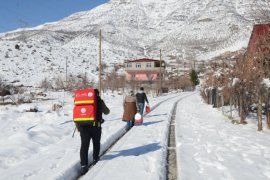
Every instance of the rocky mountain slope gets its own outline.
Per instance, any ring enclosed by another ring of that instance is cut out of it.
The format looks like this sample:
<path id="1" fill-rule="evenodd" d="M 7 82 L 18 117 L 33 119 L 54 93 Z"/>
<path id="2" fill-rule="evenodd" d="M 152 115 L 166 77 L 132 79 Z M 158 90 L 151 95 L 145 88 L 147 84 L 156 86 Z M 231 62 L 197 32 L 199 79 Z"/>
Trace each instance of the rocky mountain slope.
<path id="1" fill-rule="evenodd" d="M 92 77 L 96 77 L 97 72 L 99 39 L 98 35 L 100 28 L 102 31 L 102 54 L 103 62 L 109 65 L 116 63 L 123 63 L 124 60 L 148 57 L 149 58 L 159 58 L 159 49 L 162 49 L 162 56 L 165 61 L 170 62 L 174 56 L 179 59 L 192 60 L 206 60 L 226 51 L 232 51 L 237 50 L 247 45 L 255 18 L 253 15 L 257 8 L 254 4 L 254 0 L 237 0 L 233 1 L 227 0 L 148 0 L 111 0 L 111 1 L 89 11 L 76 13 L 57 22 L 44 24 L 34 28 L 22 29 L 0 35 L 0 62 L 1 68 L 0 77 L 9 81 L 14 81 L 28 85 L 36 85 L 44 78 L 52 79 L 58 76 L 64 76 L 66 72 L 74 74 L 86 74 Z M 14 45 L 18 45 L 16 49 Z"/>

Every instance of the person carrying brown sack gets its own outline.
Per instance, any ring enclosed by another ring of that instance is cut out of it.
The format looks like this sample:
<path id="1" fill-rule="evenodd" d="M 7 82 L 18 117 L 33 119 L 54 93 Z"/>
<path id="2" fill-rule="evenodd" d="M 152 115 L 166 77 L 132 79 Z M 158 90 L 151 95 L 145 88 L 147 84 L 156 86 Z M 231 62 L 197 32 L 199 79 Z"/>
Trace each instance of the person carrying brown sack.
<path id="1" fill-rule="evenodd" d="M 133 128 L 134 122 L 134 117 L 138 110 L 137 101 L 133 91 L 130 91 L 129 95 L 125 97 L 123 104 L 124 110 L 123 116 L 122 120 L 126 122 L 127 122 L 126 129 L 127 130 L 129 130 L 132 126 Z"/>

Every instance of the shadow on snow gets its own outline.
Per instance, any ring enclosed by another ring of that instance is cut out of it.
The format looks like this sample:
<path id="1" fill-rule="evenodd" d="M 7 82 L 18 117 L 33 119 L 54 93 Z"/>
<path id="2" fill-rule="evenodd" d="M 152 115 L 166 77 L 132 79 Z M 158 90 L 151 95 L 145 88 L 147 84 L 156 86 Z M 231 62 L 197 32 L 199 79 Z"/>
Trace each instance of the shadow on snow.
<path id="1" fill-rule="evenodd" d="M 115 154 L 112 154 L 106 155 L 101 159 L 104 160 L 109 160 L 122 156 L 137 156 L 149 153 L 150 152 L 156 151 L 157 150 L 161 148 L 161 146 L 157 143 L 154 143 L 150 144 L 142 146 L 129 149 L 120 151 L 115 151 L 111 152 Z"/>
<path id="2" fill-rule="evenodd" d="M 144 116 L 148 118 L 149 117 L 162 116 L 166 116 L 168 114 L 166 113 L 162 114 L 158 114 L 148 115 Z"/>
<path id="3" fill-rule="evenodd" d="M 160 120 L 158 121 L 153 121 L 149 122 L 145 122 L 141 125 L 147 126 L 151 125 L 162 122 L 164 120 Z"/>

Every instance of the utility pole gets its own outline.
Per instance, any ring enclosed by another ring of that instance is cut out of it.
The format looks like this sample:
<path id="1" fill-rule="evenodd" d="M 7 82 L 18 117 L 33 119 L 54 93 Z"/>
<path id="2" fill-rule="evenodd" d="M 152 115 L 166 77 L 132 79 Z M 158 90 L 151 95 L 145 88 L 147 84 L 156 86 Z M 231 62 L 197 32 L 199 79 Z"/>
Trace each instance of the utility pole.
<path id="1" fill-rule="evenodd" d="M 101 38 L 102 40 L 101 33 L 101 29 L 99 32 L 99 89 L 100 95 L 101 97 L 102 85 L 101 74 L 102 70 L 101 59 L 102 58 L 101 55 L 102 55 L 101 52 Z"/>
<path id="2" fill-rule="evenodd" d="M 162 79 L 161 68 L 162 64 L 161 55 L 161 48 L 160 51 L 160 74 L 159 72 L 160 76 L 160 87 L 159 91 L 160 89 L 160 93 L 161 95 L 162 87 Z"/>
<path id="3" fill-rule="evenodd" d="M 66 83 L 67 81 L 67 56 L 66 58 Z"/>
<path id="4" fill-rule="evenodd" d="M 180 84 L 179 86 L 180 83 L 180 79 L 179 81 L 180 77 L 179 79 L 180 74 L 179 70 L 180 72 L 180 67 L 182 60 L 181 62 L 182 58 L 181 57 L 181 61 L 179 58 L 178 61 L 177 66 L 178 64 L 177 71 L 177 79 L 176 83 L 177 85 L 176 86 L 177 90 L 180 89 Z"/>
<path id="5" fill-rule="evenodd" d="M 65 92 L 68 88 L 67 75 L 67 71 L 68 65 L 67 67 L 68 59 L 66 55 L 66 82 L 64 84 L 64 90 Z"/>

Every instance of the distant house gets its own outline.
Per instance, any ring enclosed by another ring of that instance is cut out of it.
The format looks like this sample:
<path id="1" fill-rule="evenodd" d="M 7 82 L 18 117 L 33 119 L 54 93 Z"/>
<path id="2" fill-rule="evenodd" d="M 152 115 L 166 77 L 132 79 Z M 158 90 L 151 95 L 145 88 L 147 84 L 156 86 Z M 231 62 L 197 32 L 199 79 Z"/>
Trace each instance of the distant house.
<path id="1" fill-rule="evenodd" d="M 253 29 L 249 42 L 247 50 L 248 55 L 250 55 L 254 56 L 254 55 L 259 53 L 263 54 L 268 53 L 270 52 L 270 24 L 256 24 L 258 25 L 254 25 Z"/>
<path id="2" fill-rule="evenodd" d="M 165 70 L 165 63 L 164 61 L 149 59 L 144 58 L 144 59 L 133 60 L 129 60 L 125 62 L 124 66 L 125 68 L 126 80 L 131 81 L 129 80 L 146 81 L 154 81 L 158 79 L 161 71 L 162 75 L 163 74 Z M 161 69 L 160 67 L 161 65 Z"/>

